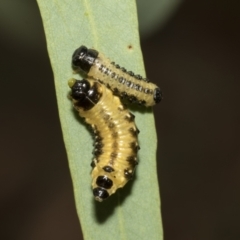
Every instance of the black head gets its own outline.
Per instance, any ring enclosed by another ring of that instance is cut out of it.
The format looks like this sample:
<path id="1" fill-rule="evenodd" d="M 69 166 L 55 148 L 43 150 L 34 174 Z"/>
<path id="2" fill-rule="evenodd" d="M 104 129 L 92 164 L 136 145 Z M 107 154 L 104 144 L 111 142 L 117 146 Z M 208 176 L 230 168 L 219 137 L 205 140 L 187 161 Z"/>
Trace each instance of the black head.
<path id="1" fill-rule="evenodd" d="M 84 80 L 76 80 L 72 87 L 71 86 L 72 91 L 72 95 L 71 93 L 72 98 L 76 100 L 80 100 L 80 101 L 84 99 L 88 93 L 88 92 L 90 88 L 90 84 L 87 80 L 83 79 Z"/>
<path id="2" fill-rule="evenodd" d="M 79 69 L 86 73 L 87 73 L 91 70 L 90 69 L 98 55 L 98 51 L 91 49 L 86 48 L 88 47 L 82 46 L 75 50 L 74 54 L 73 52 L 72 61 L 72 67 L 75 69 Z"/>
<path id="3" fill-rule="evenodd" d="M 162 91 L 158 88 L 157 87 L 154 91 L 154 99 L 155 103 L 159 103 L 162 99 Z"/>
<path id="4" fill-rule="evenodd" d="M 103 189 L 105 188 L 98 187 L 93 189 L 93 194 L 96 200 L 100 202 L 101 202 L 109 197 L 109 195 L 107 191 L 108 190 Z"/>
<path id="5" fill-rule="evenodd" d="M 93 193 L 96 200 L 101 202 L 102 201 L 109 197 L 109 193 L 108 193 L 107 189 L 110 189 L 113 185 L 113 183 L 111 179 L 104 175 L 105 176 L 98 176 L 96 180 L 96 184 L 98 187 L 93 189 Z"/>

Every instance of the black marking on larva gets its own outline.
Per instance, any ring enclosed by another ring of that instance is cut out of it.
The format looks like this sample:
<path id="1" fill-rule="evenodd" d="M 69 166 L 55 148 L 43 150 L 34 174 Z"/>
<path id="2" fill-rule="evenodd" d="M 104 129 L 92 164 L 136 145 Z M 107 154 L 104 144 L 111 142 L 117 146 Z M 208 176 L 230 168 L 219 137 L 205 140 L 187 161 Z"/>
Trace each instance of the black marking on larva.
<path id="1" fill-rule="evenodd" d="M 117 64 L 115 64 L 115 67 L 118 69 L 120 69 L 120 66 Z"/>
<path id="2" fill-rule="evenodd" d="M 138 101 L 136 97 L 132 95 L 128 96 L 128 101 L 131 102 L 137 102 Z"/>
<path id="3" fill-rule="evenodd" d="M 112 78 L 115 78 L 116 74 L 115 72 L 112 72 L 111 75 Z"/>
<path id="4" fill-rule="evenodd" d="M 125 115 L 125 119 L 129 122 L 133 122 L 135 118 L 135 115 L 130 112 L 128 113 L 130 114 Z"/>
<path id="5" fill-rule="evenodd" d="M 103 139 L 100 134 L 100 133 L 95 126 L 93 129 L 94 137 L 96 142 L 101 142 Z"/>
<path id="6" fill-rule="evenodd" d="M 126 92 L 122 92 L 120 96 L 120 97 L 124 99 L 124 98 L 128 98 L 126 97 L 128 96 Z"/>
<path id="7" fill-rule="evenodd" d="M 128 73 L 128 75 L 133 77 L 134 75 L 135 74 L 131 71 L 126 72 Z"/>
<path id="8" fill-rule="evenodd" d="M 130 165 L 133 169 L 137 166 L 135 165 L 138 165 L 138 162 L 136 157 L 134 156 L 128 156 L 126 160 Z"/>
<path id="9" fill-rule="evenodd" d="M 110 166 L 104 166 L 103 169 L 105 172 L 109 172 L 110 173 L 114 171 L 114 170 L 115 169 Z"/>
<path id="10" fill-rule="evenodd" d="M 99 68 L 99 72 L 100 70 L 102 73 L 104 66 L 101 64 Z"/>
<path id="11" fill-rule="evenodd" d="M 103 155 L 103 150 L 101 149 L 95 148 L 92 153 L 95 157 L 99 157 L 102 153 Z"/>
<path id="12" fill-rule="evenodd" d="M 113 183 L 111 179 L 110 179 L 106 176 L 99 176 L 96 181 L 96 184 L 100 187 L 107 189 L 110 189 L 112 187 Z"/>
<path id="13" fill-rule="evenodd" d="M 146 88 L 145 90 L 144 88 L 144 93 L 149 94 L 149 92 L 150 90 Z"/>
<path id="14" fill-rule="evenodd" d="M 121 68 L 122 72 L 127 72 L 127 70 L 123 67 Z"/>
<path id="15" fill-rule="evenodd" d="M 108 127 L 109 129 L 113 129 L 115 126 L 114 122 L 109 122 Z"/>
<path id="16" fill-rule="evenodd" d="M 135 154 L 136 152 L 137 154 L 138 150 L 140 150 L 140 149 L 139 145 L 135 142 L 131 142 L 130 145 L 131 150 L 132 149 Z"/>
<path id="17" fill-rule="evenodd" d="M 95 141 L 93 145 L 95 148 L 99 149 L 103 148 L 104 144 L 103 145 L 102 141 Z"/>
<path id="18" fill-rule="evenodd" d="M 125 178 L 129 180 L 132 179 L 133 175 L 133 174 L 132 170 L 128 169 L 124 169 L 124 174 Z"/>
<path id="19" fill-rule="evenodd" d="M 125 85 L 128 87 L 130 87 L 132 83 L 131 81 L 126 81 Z"/>
<path id="20" fill-rule="evenodd" d="M 111 69 L 110 71 L 107 67 L 104 72 L 106 75 L 110 75 L 111 73 Z"/>
<path id="21" fill-rule="evenodd" d="M 136 137 L 138 134 L 138 129 L 134 129 L 132 126 L 130 129 L 129 127 L 129 132 L 130 132 L 132 136 Z"/>
<path id="22" fill-rule="evenodd" d="M 96 164 L 94 160 L 93 160 L 90 165 L 92 168 L 96 167 Z"/>
<path id="23" fill-rule="evenodd" d="M 137 80 L 142 80 L 143 79 L 141 75 L 135 75 L 135 78 L 139 79 Z"/>
<path id="24" fill-rule="evenodd" d="M 105 122 L 109 121 L 111 117 L 109 114 L 104 114 L 103 118 Z"/>
<path id="25" fill-rule="evenodd" d="M 116 94 L 120 91 L 116 88 L 115 88 L 112 90 L 114 94 Z"/>

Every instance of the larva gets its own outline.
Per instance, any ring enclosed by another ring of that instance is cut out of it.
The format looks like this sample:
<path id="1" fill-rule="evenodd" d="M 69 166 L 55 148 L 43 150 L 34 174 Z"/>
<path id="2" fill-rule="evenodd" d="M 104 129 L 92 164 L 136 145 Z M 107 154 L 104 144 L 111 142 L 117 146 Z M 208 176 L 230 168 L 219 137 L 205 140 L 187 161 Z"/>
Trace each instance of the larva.
<path id="1" fill-rule="evenodd" d="M 131 102 L 136 102 L 147 107 L 152 106 L 161 101 L 162 97 L 162 93 L 159 87 L 154 84 L 149 82 L 147 79 L 143 78 L 139 75 L 135 75 L 134 73 L 123 68 L 106 58 L 104 55 L 93 49 L 89 49 L 85 46 L 81 46 L 73 52 L 72 61 L 72 65 L 74 69 L 79 69 L 85 73 L 90 77 L 102 83 L 111 89 L 113 93 L 127 99 Z"/>
<path id="2" fill-rule="evenodd" d="M 96 200 L 101 202 L 106 199 L 118 189 L 122 187 L 132 178 L 135 168 L 138 163 L 137 158 L 137 153 L 140 148 L 139 147 L 137 137 L 139 132 L 134 121 L 134 115 L 126 109 L 124 107 L 121 103 L 119 98 L 111 93 L 113 92 L 97 81 L 86 79 L 80 80 L 70 79 L 68 83 L 71 90 L 71 96 L 74 108 L 78 111 L 81 117 L 85 118 L 86 123 L 90 125 L 93 130 L 95 140 L 93 154 L 95 155 L 91 165 L 92 167 L 92 182 L 93 194 Z"/>

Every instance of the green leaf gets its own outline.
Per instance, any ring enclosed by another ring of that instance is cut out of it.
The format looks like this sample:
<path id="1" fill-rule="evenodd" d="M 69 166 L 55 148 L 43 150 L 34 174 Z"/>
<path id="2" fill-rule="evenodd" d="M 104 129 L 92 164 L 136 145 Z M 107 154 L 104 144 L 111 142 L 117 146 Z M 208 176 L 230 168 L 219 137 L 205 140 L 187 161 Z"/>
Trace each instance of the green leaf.
<path id="1" fill-rule="evenodd" d="M 124 67 L 137 73 L 145 75 L 139 41 L 138 28 L 135 1 L 129 0 L 103 0 L 99 1 L 93 0 L 82 0 L 60 1 L 38 0 L 47 40 L 47 46 L 54 74 L 60 119 L 72 177 L 77 210 L 80 220 L 85 240 L 92 239 L 104 240 L 111 239 L 125 239 L 129 240 L 144 239 L 158 240 L 162 238 L 162 229 L 158 183 L 156 171 L 156 149 L 157 143 L 154 119 L 151 110 L 143 109 L 135 109 L 136 121 L 137 125 L 140 130 L 140 147 L 139 158 L 140 162 L 137 168 L 136 175 L 134 179 L 103 203 L 98 203 L 93 199 L 91 187 L 90 164 L 92 157 L 92 138 L 85 125 L 75 112 L 70 101 L 67 97 L 69 89 L 66 81 L 74 75 L 71 66 L 71 57 L 74 50 L 83 44 L 89 47 L 93 47 Z"/>

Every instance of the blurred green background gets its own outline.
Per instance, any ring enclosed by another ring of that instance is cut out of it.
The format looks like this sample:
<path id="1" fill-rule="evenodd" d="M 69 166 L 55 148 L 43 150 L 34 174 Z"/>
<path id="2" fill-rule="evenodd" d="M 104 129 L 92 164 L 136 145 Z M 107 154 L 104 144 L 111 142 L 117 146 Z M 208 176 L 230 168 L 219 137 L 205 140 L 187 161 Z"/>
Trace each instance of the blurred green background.
<path id="1" fill-rule="evenodd" d="M 240 217 L 240 193 L 239 189 L 240 175 L 240 115 L 239 106 L 240 72 L 239 68 L 240 44 L 239 26 L 240 22 L 240 1 L 229 0 L 162 1 L 159 7 L 151 0 L 146 7 L 146 2 L 139 3 L 139 13 L 143 54 L 148 77 L 162 88 L 164 95 L 164 100 L 154 108 L 159 140 L 158 149 L 158 164 L 165 240 L 234 240 L 240 239 L 239 221 Z M 1 161 L 0 176 L 1 195 L 0 202 L 1 211 L 0 239 L 9 240 L 49 240 L 82 239 L 79 225 L 75 210 L 71 180 L 59 123 L 52 72 L 47 53 L 45 39 L 40 15 L 36 2 L 31 0 L 0 1 L 1 53 L 0 61 L 1 79 L 0 85 L 1 93 L 0 135 L 1 146 L 0 157 Z"/>

